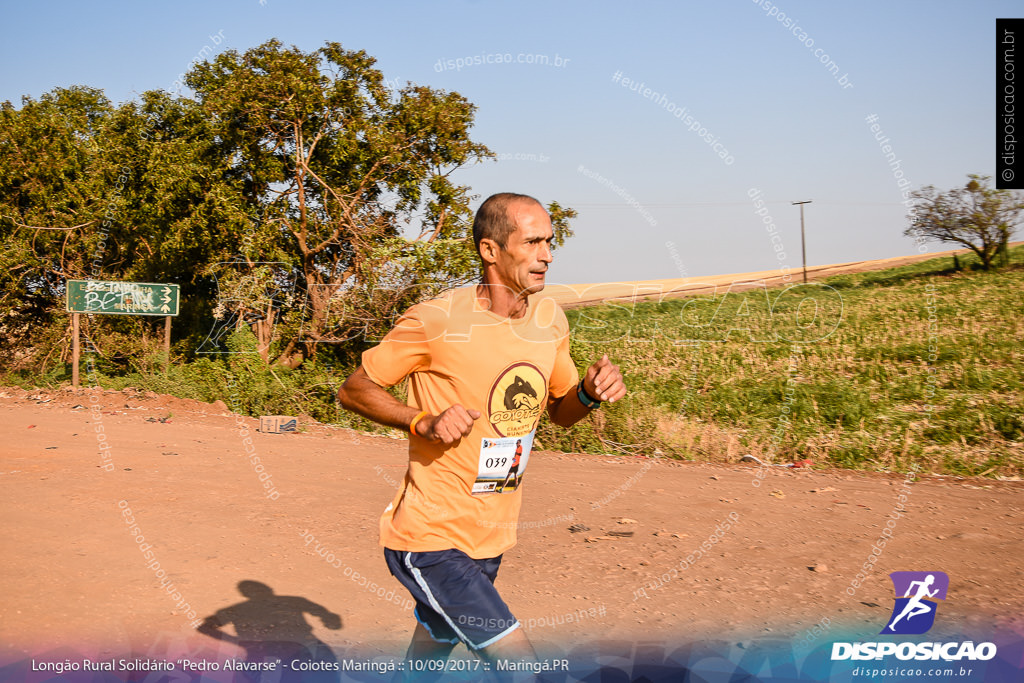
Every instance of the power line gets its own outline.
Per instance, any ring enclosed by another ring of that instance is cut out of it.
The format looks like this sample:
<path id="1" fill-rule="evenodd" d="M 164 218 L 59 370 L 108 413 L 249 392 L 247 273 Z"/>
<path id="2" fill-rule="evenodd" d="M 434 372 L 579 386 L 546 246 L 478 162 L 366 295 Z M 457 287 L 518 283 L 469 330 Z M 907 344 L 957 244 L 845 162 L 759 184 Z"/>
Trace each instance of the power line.
<path id="1" fill-rule="evenodd" d="M 704 202 L 682 203 L 640 203 L 645 208 L 679 208 L 699 206 L 749 206 L 750 202 Z M 819 205 L 826 206 L 905 206 L 900 202 L 865 202 L 829 201 L 815 200 Z M 624 203 L 570 203 L 573 208 L 581 207 L 600 208 L 615 208 L 635 210 L 635 206 Z M 764 201 L 765 204 L 783 205 L 792 203 L 784 200 Z"/>

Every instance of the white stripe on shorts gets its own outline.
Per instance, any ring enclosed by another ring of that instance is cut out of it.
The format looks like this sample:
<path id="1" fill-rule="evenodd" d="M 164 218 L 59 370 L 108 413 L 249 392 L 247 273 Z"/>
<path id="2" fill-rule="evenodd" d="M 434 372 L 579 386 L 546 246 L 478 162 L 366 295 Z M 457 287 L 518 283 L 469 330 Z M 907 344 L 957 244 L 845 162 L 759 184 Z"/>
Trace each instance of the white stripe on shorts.
<path id="1" fill-rule="evenodd" d="M 404 564 L 413 576 L 417 583 L 425 593 L 432 608 L 441 615 L 461 640 L 474 650 L 481 650 L 496 642 L 521 626 L 520 622 L 518 621 L 500 634 L 479 645 L 473 643 L 456 625 L 453 619 L 443 610 L 431 591 L 429 586 L 419 570 L 411 564 L 411 552 L 407 552 L 404 558 Z"/>
<path id="2" fill-rule="evenodd" d="M 510 633 L 521 626 L 521 623 L 517 620 L 514 624 L 504 631 L 476 647 L 475 649 L 481 650 L 489 646 L 508 635 Z"/>

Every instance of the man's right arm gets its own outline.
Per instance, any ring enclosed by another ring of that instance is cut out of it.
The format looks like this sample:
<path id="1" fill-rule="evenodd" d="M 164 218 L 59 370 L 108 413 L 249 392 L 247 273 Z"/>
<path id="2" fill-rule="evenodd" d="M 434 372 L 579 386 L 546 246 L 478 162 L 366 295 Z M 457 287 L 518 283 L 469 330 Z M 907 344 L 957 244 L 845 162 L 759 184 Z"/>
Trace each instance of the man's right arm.
<path id="1" fill-rule="evenodd" d="M 339 388 L 337 398 L 344 408 L 380 424 L 407 431 L 420 411 L 401 402 L 372 380 L 361 365 Z M 467 409 L 456 403 L 437 416 L 427 414 L 416 423 L 416 434 L 420 437 L 447 445 L 454 443 L 471 432 L 474 421 L 481 416 L 479 411 Z"/>

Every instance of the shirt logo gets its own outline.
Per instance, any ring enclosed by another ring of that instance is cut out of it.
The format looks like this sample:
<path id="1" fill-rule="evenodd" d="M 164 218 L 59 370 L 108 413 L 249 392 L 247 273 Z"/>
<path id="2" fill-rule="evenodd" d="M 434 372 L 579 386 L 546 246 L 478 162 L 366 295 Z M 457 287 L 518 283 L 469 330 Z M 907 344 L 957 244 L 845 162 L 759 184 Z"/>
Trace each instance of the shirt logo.
<path id="1" fill-rule="evenodd" d="M 890 573 L 896 596 L 895 605 L 887 625 L 880 634 L 924 634 L 933 626 L 937 610 L 937 603 L 935 599 L 945 600 L 950 580 L 945 572 L 935 571 L 923 572 L 899 571 Z"/>
<path id="2" fill-rule="evenodd" d="M 501 437 L 517 437 L 526 435 L 536 427 L 547 392 L 547 382 L 542 372 L 533 364 L 526 362 L 519 362 L 511 365 L 501 372 L 493 384 L 488 397 L 489 421 Z"/>

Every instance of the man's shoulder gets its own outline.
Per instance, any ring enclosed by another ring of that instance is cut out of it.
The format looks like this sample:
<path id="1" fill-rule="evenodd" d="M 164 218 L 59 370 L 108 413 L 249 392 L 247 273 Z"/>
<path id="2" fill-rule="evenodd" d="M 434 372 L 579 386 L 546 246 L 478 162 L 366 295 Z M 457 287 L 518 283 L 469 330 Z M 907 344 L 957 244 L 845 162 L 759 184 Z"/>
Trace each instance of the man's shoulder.
<path id="1" fill-rule="evenodd" d="M 461 286 L 443 290 L 414 304 L 411 308 L 422 306 L 442 307 L 446 308 L 455 305 L 465 305 L 472 301 L 472 297 L 475 290 L 470 286 Z"/>
<path id="2" fill-rule="evenodd" d="M 449 289 L 412 305 L 404 311 L 395 322 L 392 330 L 389 334 L 393 337 L 397 335 L 405 337 L 418 338 L 422 337 L 428 340 L 434 340 L 451 328 L 454 320 L 463 320 L 472 313 L 472 288 L 461 287 Z"/>
<path id="3" fill-rule="evenodd" d="M 439 315 L 448 316 L 454 310 L 465 305 L 468 298 L 465 293 L 471 288 L 459 287 L 446 290 L 413 304 L 403 313 L 403 317 L 434 318 Z"/>
<path id="4" fill-rule="evenodd" d="M 563 309 L 557 300 L 541 292 L 530 296 L 529 302 L 533 320 L 537 326 L 548 328 L 552 327 L 564 332 L 568 332 L 568 321 Z"/>

